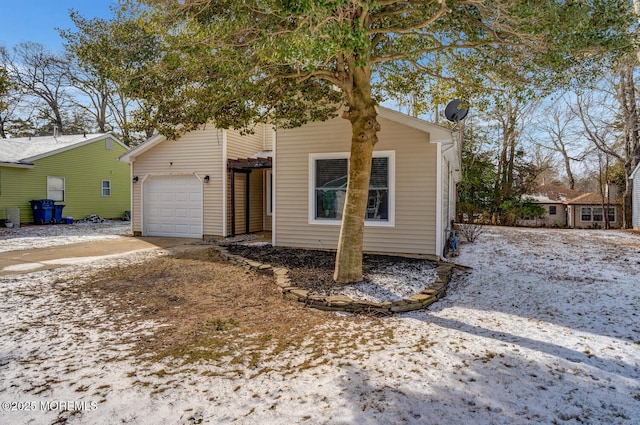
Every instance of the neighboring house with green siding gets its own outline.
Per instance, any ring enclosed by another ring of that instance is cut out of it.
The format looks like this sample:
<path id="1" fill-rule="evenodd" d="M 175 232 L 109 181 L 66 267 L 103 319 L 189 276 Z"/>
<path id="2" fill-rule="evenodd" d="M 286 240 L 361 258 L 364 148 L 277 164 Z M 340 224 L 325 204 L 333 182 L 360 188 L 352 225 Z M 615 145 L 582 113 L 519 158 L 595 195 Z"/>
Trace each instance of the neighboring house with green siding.
<path id="1" fill-rule="evenodd" d="M 127 152 L 128 148 L 111 134 L 104 134 L 47 136 L 38 137 L 0 139 L 0 219 L 7 219 L 7 211 L 15 211 L 16 206 L 20 211 L 20 222 L 25 223 L 33 223 L 33 216 L 30 200 L 51 199 L 58 205 L 64 205 L 62 216 L 69 216 L 77 220 L 95 213 L 105 218 L 121 218 L 125 212 L 130 210 L 130 176 L 129 165 L 121 162 L 117 158 Z"/>

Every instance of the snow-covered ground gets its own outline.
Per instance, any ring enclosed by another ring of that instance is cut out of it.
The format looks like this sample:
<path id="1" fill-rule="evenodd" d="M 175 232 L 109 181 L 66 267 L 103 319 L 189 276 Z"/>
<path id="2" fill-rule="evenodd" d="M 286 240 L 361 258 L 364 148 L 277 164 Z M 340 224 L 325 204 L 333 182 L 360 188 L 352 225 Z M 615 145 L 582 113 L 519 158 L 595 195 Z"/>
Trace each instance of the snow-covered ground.
<path id="1" fill-rule="evenodd" d="M 220 372 L 224 364 L 203 364 L 165 373 L 170 365 L 118 360 L 128 347 L 118 343 L 127 335 L 144 333 L 148 323 L 117 327 L 118 318 L 86 304 L 70 310 L 63 297 L 87 269 L 115 264 L 113 260 L 0 279 L 0 424 L 116 424 L 190 424 L 195 423 L 290 424 L 640 424 L 640 235 L 618 231 L 526 229 L 488 227 L 474 244 L 463 244 L 455 262 L 472 268 L 467 273 L 457 272 L 446 297 L 426 310 L 384 319 L 382 326 L 394 330 L 394 337 L 381 344 L 363 339 L 362 328 L 353 329 L 358 344 L 327 352 L 326 356 L 341 356 L 341 362 L 310 359 L 315 366 L 283 371 L 283 364 L 304 364 L 306 352 L 296 352 L 274 361 L 273 371 L 255 375 L 249 370 L 232 378 Z M 25 249 L 30 243 L 26 234 L 13 238 L 0 234 L 0 247 L 4 250 Z M 127 233 L 122 225 L 109 225 L 91 234 L 97 240 Z M 79 314 L 95 317 L 96 328 L 77 327 Z M 66 235 L 40 236 L 37 243 L 67 243 Z M 143 260 L 145 254 L 120 261 Z"/>
<path id="2" fill-rule="evenodd" d="M 101 223 L 81 222 L 75 222 L 71 225 L 28 225 L 17 228 L 10 228 L 0 227 L 0 252 L 4 252 L 37 248 L 41 248 L 85 242 L 98 241 L 108 239 L 115 239 L 132 234 L 130 222 L 107 220 Z"/>

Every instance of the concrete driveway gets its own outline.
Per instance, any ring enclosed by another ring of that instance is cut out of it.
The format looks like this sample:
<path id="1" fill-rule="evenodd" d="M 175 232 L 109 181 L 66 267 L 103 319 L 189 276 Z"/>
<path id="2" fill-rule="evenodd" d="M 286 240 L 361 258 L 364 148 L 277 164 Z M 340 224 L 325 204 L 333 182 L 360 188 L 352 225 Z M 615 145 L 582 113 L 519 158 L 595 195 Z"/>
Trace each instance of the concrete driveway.
<path id="1" fill-rule="evenodd" d="M 168 249 L 195 243 L 198 239 L 154 237 L 123 237 L 119 238 L 41 248 L 14 251 L 0 252 L 0 276 L 16 275 L 52 269 L 82 262 L 90 262 L 100 258 L 123 255 L 141 250 L 160 249 Z"/>

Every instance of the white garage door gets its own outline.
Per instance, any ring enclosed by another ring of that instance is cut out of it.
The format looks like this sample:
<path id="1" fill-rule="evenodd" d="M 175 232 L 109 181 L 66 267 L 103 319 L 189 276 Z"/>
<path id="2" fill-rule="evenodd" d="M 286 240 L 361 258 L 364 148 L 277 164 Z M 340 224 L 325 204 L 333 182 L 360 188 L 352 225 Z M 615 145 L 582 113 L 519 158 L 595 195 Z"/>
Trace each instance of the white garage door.
<path id="1" fill-rule="evenodd" d="M 143 215 L 145 235 L 150 236 L 158 236 L 202 238 L 202 184 L 196 176 L 163 176 L 161 177 L 154 177 L 144 182 L 144 196 Z"/>

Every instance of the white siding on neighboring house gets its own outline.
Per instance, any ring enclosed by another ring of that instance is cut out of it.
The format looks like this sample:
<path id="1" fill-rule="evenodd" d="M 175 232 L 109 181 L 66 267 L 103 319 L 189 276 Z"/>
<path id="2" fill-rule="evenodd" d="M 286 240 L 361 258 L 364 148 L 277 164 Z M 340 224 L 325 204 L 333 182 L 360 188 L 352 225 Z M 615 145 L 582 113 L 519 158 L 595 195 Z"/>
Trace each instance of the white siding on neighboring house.
<path id="1" fill-rule="evenodd" d="M 436 254 L 437 178 L 437 144 L 429 143 L 429 134 L 378 116 L 381 127 L 375 151 L 393 151 L 395 161 L 395 219 L 393 227 L 365 225 L 364 249 L 371 252 Z M 341 118 L 336 118 L 327 122 L 311 123 L 301 128 L 277 130 L 277 155 L 274 166 L 276 177 L 276 226 L 275 245 L 282 246 L 328 249 L 336 249 L 340 228 L 340 221 L 333 224 L 317 224 L 309 222 L 309 193 L 310 189 L 309 174 L 310 155 L 350 152 L 351 134 L 351 123 Z"/>
<path id="2" fill-rule="evenodd" d="M 632 198 L 632 225 L 636 230 L 640 230 L 640 165 L 639 163 L 631 175 L 633 187 Z"/>

